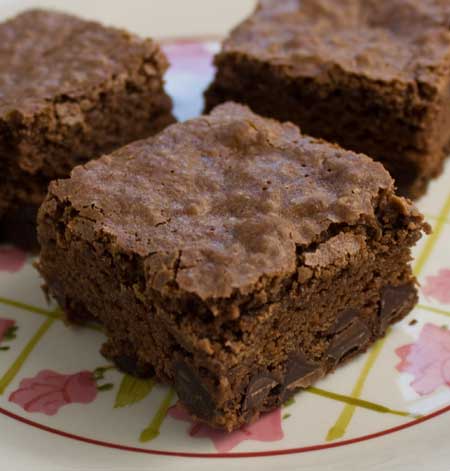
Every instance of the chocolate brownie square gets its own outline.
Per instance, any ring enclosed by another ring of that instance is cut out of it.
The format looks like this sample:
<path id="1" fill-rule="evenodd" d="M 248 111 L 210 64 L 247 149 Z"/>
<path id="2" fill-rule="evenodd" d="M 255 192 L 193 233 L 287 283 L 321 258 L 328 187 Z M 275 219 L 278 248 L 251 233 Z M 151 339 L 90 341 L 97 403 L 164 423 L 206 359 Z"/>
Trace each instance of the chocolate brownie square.
<path id="1" fill-rule="evenodd" d="M 171 100 L 163 90 L 163 75 L 167 67 L 166 59 L 155 41 L 141 39 L 127 32 L 56 12 L 31 10 L 0 24 L 0 238 L 31 247 L 35 242 L 36 212 L 47 191 L 48 184 L 52 179 L 66 177 L 74 166 L 99 156 L 134 140 L 152 135 L 174 121 L 171 112 Z"/>
<path id="2" fill-rule="evenodd" d="M 75 168 L 69 179 L 52 182 L 37 221 L 42 250 L 39 267 L 49 290 L 71 318 L 94 317 L 104 325 L 108 338 L 102 352 L 134 375 L 155 375 L 159 380 L 174 385 L 180 399 L 193 416 L 221 429 L 233 430 L 281 404 L 299 388 L 305 388 L 383 336 L 389 324 L 404 317 L 417 302 L 416 281 L 410 270 L 411 248 L 428 227 L 409 201 L 395 195 L 393 180 L 380 163 L 320 140 L 302 135 L 297 127 L 260 117 L 241 105 L 224 104 L 207 116 L 170 126 L 156 137 L 133 143 L 109 155 Z"/>
<path id="3" fill-rule="evenodd" d="M 260 114 L 297 123 L 304 132 L 339 144 L 346 148 L 365 153 L 383 163 L 395 179 L 401 193 L 416 198 L 424 193 L 430 180 L 440 174 L 450 143 L 450 2 L 427 0 L 262 0 L 253 15 L 237 27 L 225 41 L 222 50 L 216 57 L 217 76 L 206 94 L 207 110 L 229 99 L 244 103 Z"/>

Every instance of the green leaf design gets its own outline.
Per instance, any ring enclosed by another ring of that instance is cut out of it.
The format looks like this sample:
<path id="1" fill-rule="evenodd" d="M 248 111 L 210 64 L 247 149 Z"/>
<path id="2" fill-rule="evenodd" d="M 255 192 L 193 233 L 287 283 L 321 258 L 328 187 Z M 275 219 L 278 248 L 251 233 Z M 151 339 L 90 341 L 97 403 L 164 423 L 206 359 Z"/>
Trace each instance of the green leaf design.
<path id="1" fill-rule="evenodd" d="M 128 406 L 139 402 L 147 397 L 153 389 L 155 383 L 153 379 L 144 379 L 138 378 L 125 374 L 120 385 L 116 398 L 114 407 L 117 408 Z"/>
<path id="2" fill-rule="evenodd" d="M 93 372 L 93 376 L 95 381 L 103 380 L 105 375 L 105 372 L 109 370 L 116 369 L 116 366 L 114 365 L 106 365 L 108 366 L 97 367 Z"/>
<path id="3" fill-rule="evenodd" d="M 5 391 L 9 385 L 14 379 L 19 372 L 25 362 L 33 351 L 35 347 L 40 341 L 45 334 L 51 327 L 56 319 L 48 317 L 40 327 L 37 331 L 29 341 L 14 362 L 0 379 L 0 395 L 2 395 Z"/>
<path id="4" fill-rule="evenodd" d="M 11 326 L 6 332 L 4 336 L 4 340 L 9 341 L 14 339 L 18 336 L 16 335 L 18 328 L 18 326 Z"/>
<path id="5" fill-rule="evenodd" d="M 163 422 L 167 414 L 168 410 L 172 403 L 175 396 L 175 392 L 171 387 L 164 397 L 159 407 L 147 428 L 144 429 L 141 434 L 139 440 L 143 443 L 153 440 L 160 435 L 160 429 Z"/>
<path id="6" fill-rule="evenodd" d="M 100 391 L 108 391 L 113 389 L 114 387 L 115 386 L 111 383 L 107 383 L 99 386 L 97 386 L 97 390 Z"/>
<path id="7" fill-rule="evenodd" d="M 293 396 L 287 400 L 283 405 L 283 407 L 288 407 L 294 404 L 295 403 L 295 399 Z"/>

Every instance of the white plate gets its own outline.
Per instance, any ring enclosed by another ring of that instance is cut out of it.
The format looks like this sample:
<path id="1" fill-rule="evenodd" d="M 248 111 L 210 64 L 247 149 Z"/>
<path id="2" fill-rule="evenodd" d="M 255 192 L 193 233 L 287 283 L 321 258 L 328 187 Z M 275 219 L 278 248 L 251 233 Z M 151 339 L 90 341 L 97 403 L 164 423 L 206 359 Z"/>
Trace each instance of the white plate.
<path id="1" fill-rule="evenodd" d="M 450 332 L 442 328 L 450 323 L 450 168 L 448 164 L 446 173 L 431 186 L 429 193 L 419 204 L 435 228 L 434 234 L 421 242 L 415 252 L 415 267 L 422 284 L 420 306 L 405 320 L 394 327 L 387 339 L 310 390 L 297 395 L 294 403 L 270 414 L 258 423 L 230 436 L 221 435 L 204 428 L 192 430 L 191 425 L 177 417 L 176 399 L 170 389 L 125 377 L 113 368 L 102 371 L 97 368 L 109 365 L 98 352 L 103 337 L 100 332 L 87 328 L 67 328 L 53 313 L 54 306 L 48 306 L 39 287 L 40 281 L 26 255 L 10 247 L 0 247 L 0 349 L 0 373 L 0 469 L 87 470 L 209 469 L 308 470 L 314 471 L 354 469 L 361 470 L 450 470 L 449 430 L 450 390 Z M 45 3 L 149 35 L 170 36 L 179 33 L 199 36 L 223 32 L 251 9 L 252 1 L 156 1 L 119 2 L 93 1 L 65 1 Z M 198 114 L 201 109 L 201 93 L 212 76 L 211 55 L 219 47 L 215 40 L 192 40 L 186 41 L 168 41 L 164 47 L 174 65 L 168 75 L 168 90 L 174 96 L 177 116 L 182 119 Z M 28 2 L 2 2 L 3 12 L 11 13 Z M 13 322 L 17 329 L 14 336 L 10 328 Z"/>

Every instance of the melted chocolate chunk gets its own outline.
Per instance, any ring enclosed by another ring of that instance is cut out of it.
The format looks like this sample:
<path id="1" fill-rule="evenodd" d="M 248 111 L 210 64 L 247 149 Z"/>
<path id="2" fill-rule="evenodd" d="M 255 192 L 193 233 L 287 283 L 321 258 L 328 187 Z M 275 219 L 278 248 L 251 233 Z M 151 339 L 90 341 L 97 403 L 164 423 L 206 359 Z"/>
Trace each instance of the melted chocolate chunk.
<path id="1" fill-rule="evenodd" d="M 353 320 L 357 317 L 358 313 L 357 309 L 351 308 L 347 308 L 339 313 L 334 324 L 328 329 L 327 334 L 332 335 L 342 332 L 345 328 L 349 326 Z"/>
<path id="2" fill-rule="evenodd" d="M 277 381 L 271 376 L 267 373 L 263 373 L 255 376 L 251 379 L 250 383 L 247 389 L 246 395 L 244 399 L 243 408 L 244 410 L 248 410 L 257 409 L 261 407 L 273 388 L 277 385 Z"/>
<path id="3" fill-rule="evenodd" d="M 290 355 L 287 361 L 287 367 L 284 382 L 284 390 L 282 394 L 283 403 L 292 393 L 292 392 L 299 388 L 304 388 L 308 387 L 323 375 L 324 371 L 317 363 L 309 361 L 305 356 L 303 352 L 299 351 L 297 353 Z"/>
<path id="4" fill-rule="evenodd" d="M 200 379 L 190 366 L 184 362 L 180 361 L 175 364 L 175 388 L 180 400 L 185 404 L 190 411 L 198 417 L 209 421 L 214 415 L 215 405 L 207 389 L 202 384 Z"/>
<path id="5" fill-rule="evenodd" d="M 398 286 L 385 286 L 382 290 L 379 315 L 380 317 L 380 332 L 384 332 L 404 305 L 412 298 L 416 296 L 416 290 L 413 284 L 406 284 Z"/>
<path id="6" fill-rule="evenodd" d="M 150 377 L 154 375 L 154 370 L 150 367 L 145 368 L 139 365 L 137 358 L 135 356 L 127 355 L 121 355 L 114 358 L 114 362 L 120 370 L 133 376 L 144 377 Z"/>
<path id="7" fill-rule="evenodd" d="M 336 335 L 331 342 L 327 352 L 327 356 L 333 359 L 335 364 L 343 360 L 347 356 L 354 352 L 362 350 L 369 342 L 371 338 L 371 334 L 369 329 L 366 324 L 359 319 L 357 317 L 346 329 Z"/>

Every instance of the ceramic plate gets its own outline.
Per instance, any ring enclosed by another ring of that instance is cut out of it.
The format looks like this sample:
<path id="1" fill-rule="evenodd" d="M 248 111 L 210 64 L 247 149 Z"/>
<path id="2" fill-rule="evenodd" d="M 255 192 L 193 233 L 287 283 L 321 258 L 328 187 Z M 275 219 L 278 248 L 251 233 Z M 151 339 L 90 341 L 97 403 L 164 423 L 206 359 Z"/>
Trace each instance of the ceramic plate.
<path id="1" fill-rule="evenodd" d="M 176 406 L 177 399 L 172 389 L 155 384 L 152 380 L 138 380 L 119 372 L 98 353 L 104 338 L 102 332 L 93 327 L 75 328 L 64 325 L 56 305 L 48 305 L 40 287 L 41 282 L 32 265 L 34 260 L 13 246 L 0 246 L 0 469 L 117 470 L 221 469 L 339 470 L 351 467 L 360 470 L 449 470 L 450 350 L 450 164 L 444 175 L 432 184 L 428 195 L 418 203 L 434 228 L 433 234 L 420 242 L 415 252 L 414 267 L 421 283 L 420 303 L 411 315 L 393 327 L 387 338 L 378 342 L 366 355 L 360 357 L 256 423 L 229 435 L 191 423 Z M 219 46 L 218 41 L 204 36 L 215 22 L 221 34 L 251 7 L 252 2 L 229 2 L 229 8 L 217 13 L 224 1 L 167 1 L 134 2 L 111 9 L 102 17 L 102 2 L 58 2 L 53 5 L 150 35 L 153 28 L 145 29 L 140 12 L 160 12 L 150 20 L 159 36 L 165 36 L 164 47 L 172 63 L 167 86 L 174 99 L 178 118 L 184 119 L 200 114 L 202 106 L 202 91 L 214 75 L 210 59 Z M 177 32 L 177 22 L 186 17 L 192 18 L 188 28 L 180 26 L 190 39 L 166 39 Z M 23 6 L 24 2 L 5 2 L 4 14 Z M 204 21 L 194 22 L 196 16 L 213 18 L 206 28 Z M 176 9 L 176 22 L 163 13 Z M 204 38 L 192 40 L 194 33 Z"/>

